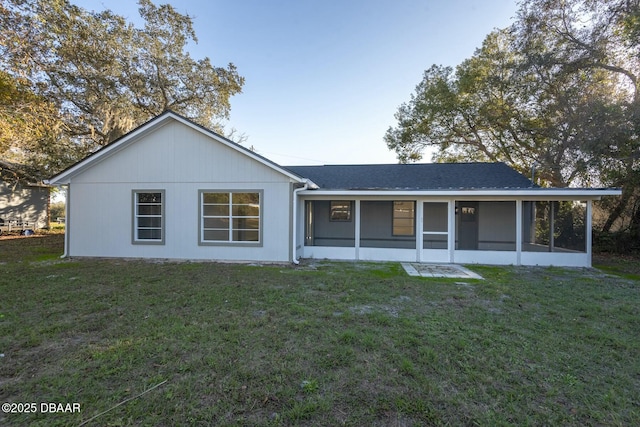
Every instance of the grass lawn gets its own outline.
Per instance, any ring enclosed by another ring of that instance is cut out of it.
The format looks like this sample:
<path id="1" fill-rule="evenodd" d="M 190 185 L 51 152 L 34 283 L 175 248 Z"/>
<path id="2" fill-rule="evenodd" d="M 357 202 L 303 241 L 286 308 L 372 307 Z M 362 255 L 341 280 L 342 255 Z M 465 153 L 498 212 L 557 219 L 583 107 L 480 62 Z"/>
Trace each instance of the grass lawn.
<path id="1" fill-rule="evenodd" d="M 298 267 L 98 260 L 60 260 L 61 235 L 0 241 L 0 390 L 0 403 L 37 403 L 36 414 L 0 413 L 0 425 L 78 425 L 105 411 L 86 426 L 168 425 L 343 425 L 366 426 L 483 425 L 640 425 L 640 282 L 635 274 L 613 275 L 614 270 L 471 266 L 487 280 L 424 279 L 406 276 L 397 263 L 305 263 Z M 80 403 L 80 413 L 42 413 L 40 403 Z"/>

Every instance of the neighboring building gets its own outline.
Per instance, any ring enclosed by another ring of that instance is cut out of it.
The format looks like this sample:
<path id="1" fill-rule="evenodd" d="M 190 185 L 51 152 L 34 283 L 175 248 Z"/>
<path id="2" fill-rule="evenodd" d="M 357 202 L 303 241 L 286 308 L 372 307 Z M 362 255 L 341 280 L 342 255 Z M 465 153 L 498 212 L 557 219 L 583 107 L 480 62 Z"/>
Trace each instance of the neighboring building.
<path id="1" fill-rule="evenodd" d="M 19 165 L 0 160 L 0 233 L 11 231 L 17 231 L 25 229 L 41 229 L 49 227 L 49 217 L 48 213 L 50 196 L 50 187 L 39 182 L 22 171 Z"/>
<path id="2" fill-rule="evenodd" d="M 590 266 L 592 201 L 604 196 L 621 194 L 618 189 L 537 188 L 525 177 L 501 163 L 354 165 L 283 167 L 172 112 L 166 112 L 48 180 L 48 183 L 66 188 L 67 202 L 65 255 L 78 256 L 195 259 L 231 261 L 296 261 L 299 257 L 359 260 L 386 260 L 461 263 Z"/>

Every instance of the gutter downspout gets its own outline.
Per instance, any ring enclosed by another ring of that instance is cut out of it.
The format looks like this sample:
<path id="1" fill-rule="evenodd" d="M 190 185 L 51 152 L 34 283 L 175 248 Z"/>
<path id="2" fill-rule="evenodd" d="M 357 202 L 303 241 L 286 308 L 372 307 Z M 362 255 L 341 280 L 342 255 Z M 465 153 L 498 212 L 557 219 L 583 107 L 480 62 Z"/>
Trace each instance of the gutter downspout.
<path id="1" fill-rule="evenodd" d="M 294 190 L 293 191 L 293 200 L 292 207 L 293 211 L 292 218 L 293 225 L 292 234 L 292 262 L 294 265 L 298 265 L 299 261 L 297 258 L 297 214 L 298 192 L 309 189 L 309 181 L 305 180 L 303 186 Z"/>
<path id="2" fill-rule="evenodd" d="M 64 252 L 61 258 L 68 258 L 69 248 L 70 220 L 69 209 L 70 211 L 70 185 L 68 184 L 64 186 L 65 192 L 65 231 L 64 248 Z"/>

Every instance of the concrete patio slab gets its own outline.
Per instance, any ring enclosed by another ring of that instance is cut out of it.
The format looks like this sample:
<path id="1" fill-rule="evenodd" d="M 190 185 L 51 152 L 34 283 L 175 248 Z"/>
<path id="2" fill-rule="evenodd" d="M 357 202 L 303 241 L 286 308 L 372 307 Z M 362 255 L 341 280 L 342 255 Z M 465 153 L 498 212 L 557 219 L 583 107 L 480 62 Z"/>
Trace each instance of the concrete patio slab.
<path id="1" fill-rule="evenodd" d="M 411 276 L 427 277 L 471 279 L 483 279 L 483 277 L 462 266 L 454 264 L 441 264 L 419 263 L 401 263 L 406 272 Z"/>

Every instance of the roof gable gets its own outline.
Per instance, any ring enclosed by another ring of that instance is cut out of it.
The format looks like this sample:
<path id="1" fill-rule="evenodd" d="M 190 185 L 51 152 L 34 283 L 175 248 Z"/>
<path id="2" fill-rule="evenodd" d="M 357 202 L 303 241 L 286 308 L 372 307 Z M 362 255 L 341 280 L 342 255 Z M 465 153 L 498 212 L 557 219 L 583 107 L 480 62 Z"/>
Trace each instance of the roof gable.
<path id="1" fill-rule="evenodd" d="M 293 166 L 287 167 L 292 172 L 311 180 L 322 189 L 333 190 L 462 190 L 485 189 L 519 189 L 532 188 L 533 184 L 528 178 L 503 163 L 428 163 L 424 164 L 384 164 L 360 165 Z"/>
<path id="2" fill-rule="evenodd" d="M 167 111 L 160 115 L 131 131 L 122 137 L 95 152 L 46 181 L 52 184 L 67 184 L 73 176 L 77 175 L 97 164 L 107 158 L 139 140 L 148 134 L 171 122 L 179 122 L 217 142 L 283 175 L 296 182 L 304 182 L 303 178 L 254 152 L 190 120 L 171 111 Z"/>

